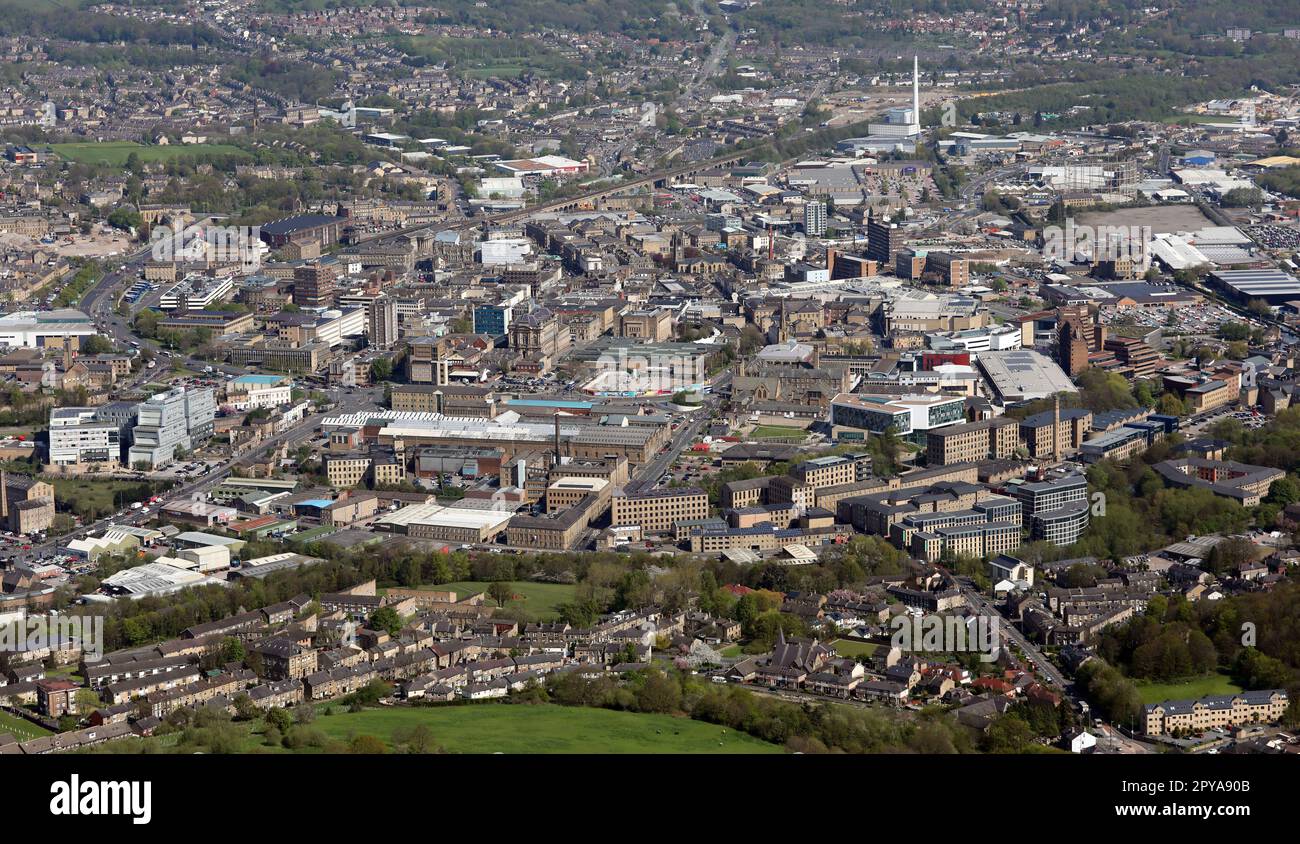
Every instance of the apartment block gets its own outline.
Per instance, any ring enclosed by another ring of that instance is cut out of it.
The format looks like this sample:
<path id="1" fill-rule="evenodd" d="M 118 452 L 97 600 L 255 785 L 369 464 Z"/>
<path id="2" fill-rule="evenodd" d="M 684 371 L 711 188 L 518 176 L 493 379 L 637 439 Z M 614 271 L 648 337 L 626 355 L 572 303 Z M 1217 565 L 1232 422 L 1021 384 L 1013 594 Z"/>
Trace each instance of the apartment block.
<path id="1" fill-rule="evenodd" d="M 1001 459 L 1013 456 L 1020 442 L 1020 423 L 1016 420 L 1004 416 L 977 422 L 932 429 L 927 432 L 927 463 L 934 466 L 965 462 L 975 462 L 986 459 Z"/>
<path id="2" fill-rule="evenodd" d="M 815 489 L 864 480 L 871 476 L 872 459 L 868 454 L 819 457 L 800 463 L 791 470 L 791 476 Z"/>
<path id="3" fill-rule="evenodd" d="M 1280 689 L 1246 691 L 1233 695 L 1210 696 L 1196 700 L 1172 700 L 1146 706 L 1144 712 L 1144 732 L 1151 736 L 1167 735 L 1177 732 L 1202 733 L 1212 729 L 1223 729 L 1252 723 L 1265 724 L 1278 722 L 1289 706 L 1288 692 Z"/>
<path id="4" fill-rule="evenodd" d="M 612 517 L 611 524 L 616 526 L 639 525 L 644 532 L 668 532 L 678 520 L 703 519 L 709 515 L 708 496 L 702 489 L 691 487 L 657 489 L 629 494 L 616 494 L 612 500 Z"/>
<path id="5" fill-rule="evenodd" d="M 1027 417 L 1020 421 L 1020 438 L 1025 444 L 1031 458 L 1038 459 L 1051 458 L 1055 454 L 1079 449 L 1092 429 L 1093 413 L 1088 409 L 1071 408 L 1059 410 L 1059 418 L 1055 411 L 1046 411 Z"/>

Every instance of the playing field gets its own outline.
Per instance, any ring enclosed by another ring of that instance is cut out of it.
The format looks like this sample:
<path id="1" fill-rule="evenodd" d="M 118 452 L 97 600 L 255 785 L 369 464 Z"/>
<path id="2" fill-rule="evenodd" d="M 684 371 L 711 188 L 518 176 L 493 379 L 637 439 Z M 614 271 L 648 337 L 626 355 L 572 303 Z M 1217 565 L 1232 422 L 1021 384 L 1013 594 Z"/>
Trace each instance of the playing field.
<path id="1" fill-rule="evenodd" d="M 1195 699 L 1210 695 L 1225 695 L 1234 694 L 1241 691 L 1241 687 L 1233 682 L 1228 676 L 1218 673 L 1205 677 L 1174 684 L 1162 684 L 1138 682 L 1137 688 L 1144 704 L 1159 703 L 1168 700 Z"/>
<path id="2" fill-rule="evenodd" d="M 781 426 L 760 425 L 755 427 L 751 433 L 751 436 L 756 439 L 787 438 L 802 438 L 807 436 L 807 431 L 803 429 L 793 427 Z"/>
<path id="3" fill-rule="evenodd" d="M 555 618 L 558 605 L 574 600 L 577 588 L 571 584 L 540 583 L 525 581 L 512 581 L 510 585 L 515 597 L 507 606 L 521 608 L 543 620 Z M 435 590 L 456 592 L 459 601 L 470 595 L 487 591 L 490 584 L 486 582 L 456 582 L 420 587 Z M 495 606 L 494 601 L 489 597 L 487 601 Z"/>
<path id="4" fill-rule="evenodd" d="M 51 734 L 51 731 L 20 717 L 5 711 L 0 711 L 0 734 L 8 733 L 20 742 L 42 737 Z"/>
<path id="5" fill-rule="evenodd" d="M 376 736 L 391 744 L 394 732 L 424 724 L 432 731 L 434 743 L 451 753 L 778 753 L 783 749 L 729 728 L 671 716 L 553 705 L 482 704 L 465 706 L 429 707 L 389 707 L 317 717 L 312 725 L 333 738 L 346 741 L 361 733 Z"/>
<path id="6" fill-rule="evenodd" d="M 117 167 L 125 165 L 129 156 L 134 152 L 145 163 L 169 160 L 184 157 L 194 157 L 201 158 L 222 155 L 233 155 L 248 156 L 246 152 L 232 145 L 213 144 L 146 146 L 130 141 L 110 141 L 106 142 L 87 142 L 56 144 L 51 145 L 55 152 L 63 158 L 83 164 L 104 164 Z"/>
<path id="7" fill-rule="evenodd" d="M 831 644 L 839 655 L 844 657 L 855 658 L 859 656 L 871 656 L 875 651 L 877 646 L 871 643 L 854 641 L 842 639 L 836 639 Z"/>

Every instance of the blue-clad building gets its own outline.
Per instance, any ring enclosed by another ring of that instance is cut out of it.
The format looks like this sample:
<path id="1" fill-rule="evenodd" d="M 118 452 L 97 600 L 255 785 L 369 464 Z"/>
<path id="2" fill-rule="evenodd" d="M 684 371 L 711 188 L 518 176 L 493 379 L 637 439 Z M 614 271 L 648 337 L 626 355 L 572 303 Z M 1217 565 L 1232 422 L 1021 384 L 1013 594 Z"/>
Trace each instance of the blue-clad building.
<path id="1" fill-rule="evenodd" d="M 480 304 L 475 307 L 473 316 L 474 330 L 475 334 L 484 334 L 494 337 L 503 336 L 508 333 L 512 315 L 512 307 L 508 305 Z"/>

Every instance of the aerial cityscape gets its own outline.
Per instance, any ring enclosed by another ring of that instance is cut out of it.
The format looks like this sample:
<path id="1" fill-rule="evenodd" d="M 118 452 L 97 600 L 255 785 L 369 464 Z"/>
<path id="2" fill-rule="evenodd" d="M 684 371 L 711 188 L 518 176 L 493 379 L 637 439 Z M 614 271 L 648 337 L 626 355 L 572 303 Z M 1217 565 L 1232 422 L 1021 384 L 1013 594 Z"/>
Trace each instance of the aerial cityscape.
<path id="1" fill-rule="evenodd" d="M 1300 8 L 1272 0 L 832 0 L 0 0 L 0 754 L 35 756 L 386 754 L 954 754 L 1207 757 L 1300 755 Z"/>

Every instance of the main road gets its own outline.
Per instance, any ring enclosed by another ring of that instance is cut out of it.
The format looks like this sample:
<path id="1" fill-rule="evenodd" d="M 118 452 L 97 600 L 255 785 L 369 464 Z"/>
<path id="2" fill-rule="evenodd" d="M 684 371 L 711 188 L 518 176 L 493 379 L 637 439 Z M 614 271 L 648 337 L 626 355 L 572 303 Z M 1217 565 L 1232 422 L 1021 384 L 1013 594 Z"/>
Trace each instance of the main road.
<path id="1" fill-rule="evenodd" d="M 1005 620 L 994 606 L 965 578 L 954 578 L 968 605 L 982 614 L 999 619 L 999 632 L 1007 637 L 1019 648 L 1036 672 L 1059 691 L 1072 696 L 1073 686 L 1047 657 L 1017 629 Z"/>
<path id="2" fill-rule="evenodd" d="M 671 439 L 669 445 L 636 472 L 625 486 L 626 492 L 638 492 L 654 487 L 658 479 L 677 459 L 680 455 L 700 434 L 700 430 L 709 422 L 721 399 L 717 391 L 730 383 L 733 373 L 729 370 L 725 370 L 711 380 L 711 390 L 704 404 L 690 412 L 689 421 L 684 424 Z"/>

